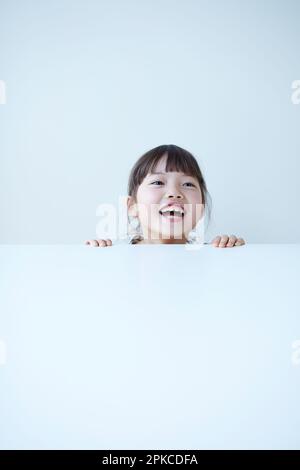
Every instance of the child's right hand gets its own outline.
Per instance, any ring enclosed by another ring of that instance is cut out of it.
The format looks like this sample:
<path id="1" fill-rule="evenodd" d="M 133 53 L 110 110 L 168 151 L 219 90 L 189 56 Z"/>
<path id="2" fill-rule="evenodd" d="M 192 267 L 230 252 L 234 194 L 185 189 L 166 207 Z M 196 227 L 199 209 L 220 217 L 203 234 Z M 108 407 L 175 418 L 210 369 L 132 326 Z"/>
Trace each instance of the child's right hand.
<path id="1" fill-rule="evenodd" d="M 101 247 L 112 246 L 112 241 L 109 239 L 101 239 L 95 240 L 96 239 L 92 240 L 87 240 L 85 241 L 85 245 L 89 245 L 95 247 Z"/>

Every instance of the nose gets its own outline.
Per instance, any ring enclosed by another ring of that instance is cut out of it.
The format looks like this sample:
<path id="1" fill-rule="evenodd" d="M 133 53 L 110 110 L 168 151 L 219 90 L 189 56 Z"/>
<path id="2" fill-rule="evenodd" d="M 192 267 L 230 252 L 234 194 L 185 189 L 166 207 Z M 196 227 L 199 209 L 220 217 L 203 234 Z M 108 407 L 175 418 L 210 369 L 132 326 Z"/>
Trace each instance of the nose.
<path id="1" fill-rule="evenodd" d="M 173 191 L 166 193 L 166 198 L 169 199 L 173 199 L 171 200 L 176 199 L 176 200 L 179 199 L 183 199 L 183 196 L 179 193 Z"/>
<path id="2" fill-rule="evenodd" d="M 180 186 L 176 181 L 169 181 L 165 191 L 165 199 L 169 201 L 176 201 L 176 202 L 180 201 L 181 202 L 183 198 L 184 200 L 184 195 L 181 193 Z"/>
<path id="3" fill-rule="evenodd" d="M 180 191 L 179 185 L 174 181 L 169 181 L 169 183 L 166 187 L 166 189 L 165 198 L 170 199 L 182 199 L 183 197 L 183 196 Z"/>

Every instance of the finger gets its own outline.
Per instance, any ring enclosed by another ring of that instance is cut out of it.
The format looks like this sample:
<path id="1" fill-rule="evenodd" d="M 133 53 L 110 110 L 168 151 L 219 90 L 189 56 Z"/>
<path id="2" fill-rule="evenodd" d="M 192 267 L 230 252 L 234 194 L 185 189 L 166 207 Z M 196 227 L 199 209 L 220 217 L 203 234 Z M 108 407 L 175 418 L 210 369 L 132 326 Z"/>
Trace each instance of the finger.
<path id="1" fill-rule="evenodd" d="M 109 239 L 107 239 L 106 242 L 107 246 L 112 246 L 112 241 Z"/>
<path id="2" fill-rule="evenodd" d="M 233 247 L 235 244 L 237 240 L 237 237 L 234 235 L 230 235 L 227 245 L 227 247 Z"/>
<path id="3" fill-rule="evenodd" d="M 98 246 L 98 244 L 96 240 L 86 240 L 85 243 L 85 245 L 94 246 Z"/>
<path id="4" fill-rule="evenodd" d="M 219 244 L 219 247 L 225 247 L 229 239 L 230 238 L 226 235 L 222 235 L 221 240 Z"/>
<path id="5" fill-rule="evenodd" d="M 99 247 L 106 247 L 106 241 L 102 239 L 99 239 L 98 241 Z"/>
<path id="6" fill-rule="evenodd" d="M 235 246 L 241 246 L 245 244 L 245 242 L 243 238 L 238 238 L 235 244 Z"/>
<path id="7" fill-rule="evenodd" d="M 218 246 L 221 239 L 221 236 L 217 236 L 212 240 L 211 244 L 215 246 Z"/>

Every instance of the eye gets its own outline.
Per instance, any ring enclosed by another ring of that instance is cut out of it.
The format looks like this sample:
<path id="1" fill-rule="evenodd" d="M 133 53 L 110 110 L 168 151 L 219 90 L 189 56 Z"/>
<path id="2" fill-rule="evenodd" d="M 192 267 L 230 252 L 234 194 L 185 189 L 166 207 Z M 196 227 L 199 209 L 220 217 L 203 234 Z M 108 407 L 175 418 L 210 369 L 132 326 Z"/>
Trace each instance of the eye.
<path id="1" fill-rule="evenodd" d="M 162 181 L 158 180 L 155 181 L 149 184 L 152 185 L 157 185 L 156 183 L 158 183 L 164 184 Z M 190 182 L 187 182 L 183 184 L 191 185 L 191 187 L 196 187 L 195 184 L 194 184 Z M 157 184 L 159 185 L 161 184 Z"/>

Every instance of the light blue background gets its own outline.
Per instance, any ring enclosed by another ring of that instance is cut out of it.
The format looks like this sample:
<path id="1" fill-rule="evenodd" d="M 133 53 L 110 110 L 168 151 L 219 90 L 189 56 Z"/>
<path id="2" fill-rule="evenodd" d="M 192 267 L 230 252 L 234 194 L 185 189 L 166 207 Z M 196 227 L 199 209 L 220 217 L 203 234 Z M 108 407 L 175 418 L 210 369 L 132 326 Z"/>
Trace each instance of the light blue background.
<path id="1" fill-rule="evenodd" d="M 213 218 L 208 236 L 223 233 L 235 233 L 254 243 L 287 243 L 300 241 L 299 196 L 300 105 L 291 104 L 292 82 L 300 78 L 299 48 L 300 40 L 300 4 L 298 0 L 266 1 L 208 0 L 91 1 L 76 0 L 32 1 L 0 0 L 0 78 L 6 82 L 8 104 L 0 106 L 0 214 L 1 218 L 0 243 L 79 243 L 96 235 L 96 207 L 101 203 L 117 203 L 119 196 L 126 194 L 128 174 L 136 159 L 149 148 L 165 143 L 173 143 L 185 147 L 196 155 L 203 171 L 213 200 Z"/>

